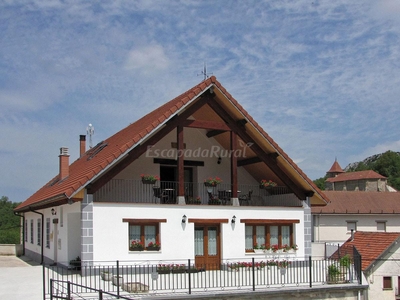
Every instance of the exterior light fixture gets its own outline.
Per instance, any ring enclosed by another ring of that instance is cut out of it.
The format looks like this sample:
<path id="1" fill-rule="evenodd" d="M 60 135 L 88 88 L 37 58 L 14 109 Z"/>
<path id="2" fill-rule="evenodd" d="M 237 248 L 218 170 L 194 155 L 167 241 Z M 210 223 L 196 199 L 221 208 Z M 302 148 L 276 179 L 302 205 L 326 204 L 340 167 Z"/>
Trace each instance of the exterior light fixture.
<path id="1" fill-rule="evenodd" d="M 184 215 L 182 217 L 182 223 L 186 223 L 187 217 L 188 216 Z"/>
<path id="2" fill-rule="evenodd" d="M 51 214 L 54 215 L 56 215 L 57 212 L 56 211 L 53 207 L 51 210 Z"/>
<path id="3" fill-rule="evenodd" d="M 221 164 L 222 158 L 220 156 L 217 161 L 217 164 Z"/>
<path id="4" fill-rule="evenodd" d="M 232 218 L 231 222 L 233 225 L 236 221 L 236 217 L 235 214 Z"/>

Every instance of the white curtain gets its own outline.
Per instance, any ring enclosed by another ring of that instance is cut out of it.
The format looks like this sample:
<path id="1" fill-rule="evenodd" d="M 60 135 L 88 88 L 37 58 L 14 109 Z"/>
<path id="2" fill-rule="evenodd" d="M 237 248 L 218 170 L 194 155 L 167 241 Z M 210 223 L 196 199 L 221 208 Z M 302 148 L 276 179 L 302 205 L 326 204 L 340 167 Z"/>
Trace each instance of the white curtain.
<path id="1" fill-rule="evenodd" d="M 256 243 L 260 246 L 264 244 L 265 244 L 265 226 L 256 226 Z"/>
<path id="2" fill-rule="evenodd" d="M 278 226 L 270 226 L 270 245 L 277 245 L 278 243 L 278 237 L 279 239 L 278 232 Z"/>
<path id="3" fill-rule="evenodd" d="M 248 249 L 253 249 L 253 226 L 245 226 L 245 249 L 250 250 Z"/>
<path id="4" fill-rule="evenodd" d="M 201 256 L 204 255 L 204 245 L 203 232 L 203 228 L 199 229 L 195 229 L 195 255 Z"/>
<path id="5" fill-rule="evenodd" d="M 288 226 L 283 226 L 281 227 L 282 237 L 282 245 L 285 245 L 286 244 L 290 246 L 290 227 Z"/>
<path id="6" fill-rule="evenodd" d="M 153 224 L 152 226 L 145 226 L 144 231 L 145 229 L 145 247 L 147 247 L 150 242 L 155 243 L 156 241 L 156 228 Z"/>
<path id="7" fill-rule="evenodd" d="M 140 242 L 141 236 L 141 227 L 137 225 L 130 225 L 129 228 L 129 243 L 133 243 L 131 242 L 135 240 L 135 241 L 139 240 Z"/>
<path id="8" fill-rule="evenodd" d="M 217 230 L 214 228 L 209 228 L 208 231 L 208 255 L 217 255 Z"/>

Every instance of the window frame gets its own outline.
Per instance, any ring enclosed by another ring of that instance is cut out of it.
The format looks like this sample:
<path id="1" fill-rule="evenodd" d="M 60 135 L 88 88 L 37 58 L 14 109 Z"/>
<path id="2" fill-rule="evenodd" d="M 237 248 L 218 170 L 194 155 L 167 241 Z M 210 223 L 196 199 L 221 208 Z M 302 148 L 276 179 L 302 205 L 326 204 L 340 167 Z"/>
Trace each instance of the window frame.
<path id="1" fill-rule="evenodd" d="M 147 245 L 145 245 L 145 226 L 155 226 L 156 231 L 155 235 L 157 235 L 155 239 L 157 243 L 161 244 L 161 237 L 160 228 L 161 223 L 166 223 L 167 219 L 129 219 L 125 218 L 121 221 L 128 223 L 128 248 L 129 250 L 130 242 L 130 226 L 140 226 L 141 236 L 140 240 L 143 244 L 145 250 L 147 247 Z"/>
<path id="2" fill-rule="evenodd" d="M 389 290 L 393 289 L 392 278 L 391 276 L 383 276 L 382 278 L 383 282 L 382 280 L 383 288 L 385 290 Z"/>
<path id="3" fill-rule="evenodd" d="M 46 218 L 46 248 L 50 249 L 50 218 Z"/>
<path id="4" fill-rule="evenodd" d="M 40 246 L 41 246 L 41 220 L 39 217 L 37 220 L 37 245 Z"/>
<path id="5" fill-rule="evenodd" d="M 33 244 L 34 244 L 34 221 L 32 218 L 30 221 L 30 243 Z"/>
<path id="6" fill-rule="evenodd" d="M 251 249 L 245 249 L 245 252 L 254 252 L 254 246 L 257 242 L 257 237 L 256 230 L 257 226 L 264 226 L 265 238 L 266 243 L 265 244 L 266 247 L 271 247 L 270 239 L 271 235 L 270 236 L 271 229 L 270 231 L 271 226 L 278 226 L 278 247 L 280 248 L 284 245 L 282 242 L 282 226 L 289 226 L 290 234 L 289 238 L 290 242 L 289 246 L 295 245 L 295 224 L 301 222 L 298 220 L 260 220 L 242 219 L 241 222 L 245 224 L 245 228 L 248 226 L 252 226 L 253 248 Z"/>

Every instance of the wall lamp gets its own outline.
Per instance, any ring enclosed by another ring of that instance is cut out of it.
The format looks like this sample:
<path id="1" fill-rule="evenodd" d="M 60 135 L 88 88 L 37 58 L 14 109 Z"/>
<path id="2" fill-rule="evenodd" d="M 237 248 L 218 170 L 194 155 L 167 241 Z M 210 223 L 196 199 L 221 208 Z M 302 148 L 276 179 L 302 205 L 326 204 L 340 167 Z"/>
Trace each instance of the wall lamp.
<path id="1" fill-rule="evenodd" d="M 184 215 L 182 217 L 182 223 L 186 223 L 187 217 L 188 216 Z"/>
<path id="2" fill-rule="evenodd" d="M 231 222 L 233 225 L 236 221 L 236 217 L 235 214 L 232 218 Z"/>
<path id="3" fill-rule="evenodd" d="M 55 209 L 53 207 L 51 210 L 51 214 L 54 215 L 58 214 L 57 213 Z"/>
<path id="4" fill-rule="evenodd" d="M 217 164 L 221 164 L 222 158 L 220 156 L 217 161 Z"/>

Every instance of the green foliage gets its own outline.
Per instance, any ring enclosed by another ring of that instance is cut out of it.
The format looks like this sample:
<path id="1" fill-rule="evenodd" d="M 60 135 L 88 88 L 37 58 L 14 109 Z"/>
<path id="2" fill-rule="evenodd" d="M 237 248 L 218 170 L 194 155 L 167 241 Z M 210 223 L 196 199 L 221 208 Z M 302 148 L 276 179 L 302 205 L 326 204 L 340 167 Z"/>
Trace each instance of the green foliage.
<path id="1" fill-rule="evenodd" d="M 325 182 L 327 178 L 327 176 L 323 176 L 325 177 L 322 177 L 313 181 L 316 186 L 321 190 L 325 190 Z"/>
<path id="2" fill-rule="evenodd" d="M 19 205 L 19 203 L 15 203 L 8 200 L 8 197 L 2 196 L 0 199 L 0 244 L 20 244 L 20 234 L 21 218 L 14 215 L 13 210 L 15 208 Z"/>
<path id="3" fill-rule="evenodd" d="M 367 159 L 363 162 L 358 163 L 353 169 L 349 168 L 349 171 L 355 171 L 372 170 L 378 173 L 383 176 L 387 177 L 388 185 L 393 187 L 398 190 L 400 190 L 400 153 L 398 152 L 388 151 L 380 155 L 376 155 L 373 159 Z"/>

